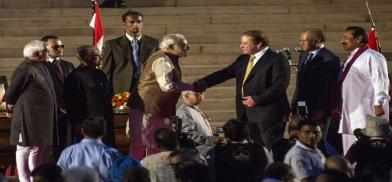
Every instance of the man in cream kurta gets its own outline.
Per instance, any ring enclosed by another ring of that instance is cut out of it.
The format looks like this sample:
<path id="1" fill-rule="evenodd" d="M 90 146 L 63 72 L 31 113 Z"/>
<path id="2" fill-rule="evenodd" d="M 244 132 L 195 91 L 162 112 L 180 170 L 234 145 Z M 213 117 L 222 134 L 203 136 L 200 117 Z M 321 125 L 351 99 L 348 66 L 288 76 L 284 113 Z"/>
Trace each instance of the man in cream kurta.
<path id="1" fill-rule="evenodd" d="M 388 94 L 389 82 L 386 60 L 383 55 L 371 49 L 367 48 L 367 36 L 365 30 L 360 27 L 348 27 L 343 36 L 342 42 L 343 46 L 346 51 L 351 51 L 350 55 L 344 64 L 341 76 L 342 81 L 342 106 L 341 119 L 339 133 L 342 133 L 344 154 L 346 153 L 351 145 L 356 141 L 353 131 L 358 128 L 365 128 L 366 124 L 366 119 L 370 116 L 377 116 L 385 118 L 388 118 L 389 108 L 388 104 L 389 98 Z M 350 68 L 348 63 L 353 59 L 355 60 Z M 349 69 L 345 77 L 344 75 L 344 69 Z"/>

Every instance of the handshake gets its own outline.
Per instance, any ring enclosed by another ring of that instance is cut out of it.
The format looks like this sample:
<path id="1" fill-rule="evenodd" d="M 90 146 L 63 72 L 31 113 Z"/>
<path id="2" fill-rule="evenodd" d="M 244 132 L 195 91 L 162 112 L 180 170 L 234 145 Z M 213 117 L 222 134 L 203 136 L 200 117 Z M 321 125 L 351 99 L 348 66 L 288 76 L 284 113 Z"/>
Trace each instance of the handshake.
<path id="1" fill-rule="evenodd" d="M 204 81 L 197 80 L 199 81 L 195 81 L 192 85 L 192 90 L 195 92 L 200 92 L 198 93 L 204 92 L 207 88 L 208 87 L 206 82 Z"/>

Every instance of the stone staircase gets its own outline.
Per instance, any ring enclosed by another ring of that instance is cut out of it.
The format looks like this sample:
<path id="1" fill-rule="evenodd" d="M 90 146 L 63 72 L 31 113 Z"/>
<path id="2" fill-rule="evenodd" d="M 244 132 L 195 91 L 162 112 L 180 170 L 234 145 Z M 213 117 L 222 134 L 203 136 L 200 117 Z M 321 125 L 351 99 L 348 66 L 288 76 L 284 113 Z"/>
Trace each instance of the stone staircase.
<path id="1" fill-rule="evenodd" d="M 347 26 L 356 25 L 370 30 L 369 18 L 364 2 L 356 0 L 250 0 L 243 1 L 235 0 L 128 0 L 127 6 L 144 14 L 144 33 L 159 38 L 168 33 L 181 33 L 187 37 L 191 50 L 188 56 L 181 61 L 184 80 L 190 82 L 230 64 L 241 53 L 239 47 L 239 39 L 242 32 L 252 29 L 259 29 L 265 32 L 269 38 L 272 49 L 281 49 L 286 46 L 292 50 L 298 46 L 299 36 L 304 29 L 314 27 L 319 27 L 326 33 L 327 39 L 326 46 L 339 55 L 342 59 L 347 56 L 340 43 L 342 33 Z M 14 69 L 22 61 L 22 48 L 29 40 L 37 39 L 46 34 L 58 35 L 65 44 L 65 53 L 64 58 L 78 64 L 74 56 L 76 47 L 92 43 L 92 31 L 88 26 L 91 16 L 90 1 L 62 0 L 0 0 L 0 74 L 10 77 Z M 205 102 L 201 106 L 213 120 L 215 126 L 235 116 L 234 89 L 234 79 L 206 91 Z M 383 50 L 388 60 L 392 60 L 392 0 L 368 0 L 371 8 Z M 121 14 L 128 9 L 102 9 L 102 16 L 106 40 L 122 35 Z M 295 84 L 295 70 L 293 66 L 291 83 L 287 92 L 291 99 Z M 298 55 L 293 52 L 293 64 L 296 63 Z"/>

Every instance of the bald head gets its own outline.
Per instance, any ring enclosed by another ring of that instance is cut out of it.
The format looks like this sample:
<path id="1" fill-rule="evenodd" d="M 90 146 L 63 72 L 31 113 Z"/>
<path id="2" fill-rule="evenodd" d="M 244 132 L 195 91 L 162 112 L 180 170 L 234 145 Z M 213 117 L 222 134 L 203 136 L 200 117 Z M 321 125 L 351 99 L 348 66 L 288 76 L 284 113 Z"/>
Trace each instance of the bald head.
<path id="1" fill-rule="evenodd" d="M 350 177 L 352 177 L 354 172 L 353 168 L 350 162 L 345 158 L 341 156 L 335 155 L 336 156 L 332 156 L 327 159 L 324 165 L 325 169 L 329 169 L 338 171 L 342 172 L 346 174 Z"/>

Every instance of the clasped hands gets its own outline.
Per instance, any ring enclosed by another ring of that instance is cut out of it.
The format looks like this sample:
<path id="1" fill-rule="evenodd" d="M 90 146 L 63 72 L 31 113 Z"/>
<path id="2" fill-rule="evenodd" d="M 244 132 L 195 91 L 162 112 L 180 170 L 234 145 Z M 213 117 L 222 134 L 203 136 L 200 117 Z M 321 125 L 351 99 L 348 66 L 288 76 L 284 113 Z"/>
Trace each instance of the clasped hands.
<path id="1" fill-rule="evenodd" d="M 199 81 L 195 81 L 192 85 L 193 91 L 198 92 L 203 92 L 207 89 L 208 85 L 207 84 L 205 81 L 197 80 Z M 247 107 L 252 108 L 256 105 L 256 104 L 252 97 L 250 96 L 245 96 L 243 97 L 242 98 L 242 104 Z"/>
<path id="2" fill-rule="evenodd" d="M 192 85 L 192 89 L 194 92 L 198 92 L 199 93 L 204 92 L 207 88 L 208 87 L 206 82 L 204 81 L 197 80 L 199 81 L 195 81 Z"/>

